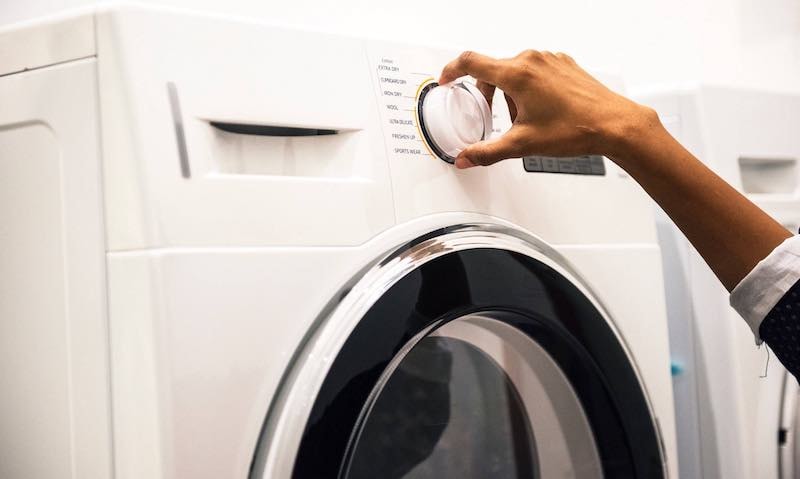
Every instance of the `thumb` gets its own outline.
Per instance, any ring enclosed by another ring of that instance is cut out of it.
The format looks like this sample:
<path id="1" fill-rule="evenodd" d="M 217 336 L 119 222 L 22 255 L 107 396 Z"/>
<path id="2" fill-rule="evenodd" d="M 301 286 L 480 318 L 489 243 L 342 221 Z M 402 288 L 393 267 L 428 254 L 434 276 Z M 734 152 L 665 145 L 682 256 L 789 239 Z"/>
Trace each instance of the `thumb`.
<path id="1" fill-rule="evenodd" d="M 457 157 L 455 163 L 456 167 L 461 168 L 468 168 L 474 166 L 488 166 L 504 159 L 521 156 L 524 150 L 525 138 L 523 129 L 513 126 L 510 130 L 503 135 L 497 138 L 483 141 L 471 145 L 463 150 Z"/>

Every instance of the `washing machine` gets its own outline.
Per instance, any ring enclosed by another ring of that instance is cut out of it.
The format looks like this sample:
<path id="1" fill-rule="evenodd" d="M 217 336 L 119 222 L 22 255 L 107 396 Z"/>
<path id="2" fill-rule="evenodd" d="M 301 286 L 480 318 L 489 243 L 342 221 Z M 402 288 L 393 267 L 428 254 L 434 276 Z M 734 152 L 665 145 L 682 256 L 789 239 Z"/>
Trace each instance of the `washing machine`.
<path id="1" fill-rule="evenodd" d="M 501 135 L 511 124 L 499 92 L 491 115 L 469 79 L 436 90 L 434 79 L 456 52 L 361 39 L 276 26 L 264 22 L 116 3 L 4 29 L 0 35 L 0 385 L 0 476 L 19 478 L 343 478 L 484 477 L 677 478 L 673 408 L 660 253 L 651 208 L 636 183 L 604 157 L 513 159 L 486 169 L 456 170 L 446 138 Z M 429 117 L 431 103 L 447 107 Z"/>
<path id="2" fill-rule="evenodd" d="M 674 389 L 681 477 L 730 478 L 794 478 L 800 476 L 794 469 L 794 456 L 797 384 L 765 346 L 756 347 L 751 329 L 728 305 L 728 295 L 698 254 L 664 214 L 660 212 L 658 220 L 665 270 L 671 349 L 675 368 Z M 638 98 L 656 109 L 670 133 L 721 176 L 791 231 L 797 233 L 800 222 L 800 194 L 797 162 L 800 157 L 800 95 L 710 85 L 646 92 Z"/>

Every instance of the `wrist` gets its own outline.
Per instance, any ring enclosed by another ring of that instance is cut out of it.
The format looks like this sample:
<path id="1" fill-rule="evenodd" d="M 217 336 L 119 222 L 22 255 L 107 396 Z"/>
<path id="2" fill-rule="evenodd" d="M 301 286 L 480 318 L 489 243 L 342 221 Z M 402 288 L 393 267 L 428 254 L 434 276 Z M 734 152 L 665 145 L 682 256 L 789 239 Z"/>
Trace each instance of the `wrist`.
<path id="1" fill-rule="evenodd" d="M 615 120 L 606 130 L 605 150 L 603 154 L 611 159 L 625 170 L 637 159 L 639 150 L 654 141 L 666 132 L 656 112 L 651 108 L 631 102 L 630 106 L 615 116 Z"/>

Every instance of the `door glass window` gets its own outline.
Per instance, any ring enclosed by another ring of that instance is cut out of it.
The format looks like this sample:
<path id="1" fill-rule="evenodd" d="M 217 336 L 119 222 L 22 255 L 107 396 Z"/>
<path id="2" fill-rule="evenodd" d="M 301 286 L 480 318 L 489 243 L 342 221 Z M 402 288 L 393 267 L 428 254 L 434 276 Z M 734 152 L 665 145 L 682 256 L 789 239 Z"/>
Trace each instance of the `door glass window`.
<path id="1" fill-rule="evenodd" d="M 421 340 L 400 364 L 384 387 L 361 432 L 347 478 L 423 478 L 438 477 L 481 478 L 491 477 L 535 478 L 535 446 L 522 403 L 508 377 L 492 359 L 479 349 L 461 340 L 442 337 L 428 337 Z"/>
<path id="2" fill-rule="evenodd" d="M 495 477 L 536 479 L 556 472 L 561 477 L 602 477 L 600 465 L 589 426 L 574 393 L 551 359 L 531 356 L 542 349 L 511 326 L 483 317 L 471 316 L 452 321 L 421 340 L 387 372 L 387 378 L 379 383 L 371 401 L 362 412 L 360 427 L 352 436 L 349 457 L 341 476 L 350 479 L 452 477 L 462 479 Z M 537 445 L 537 437 L 543 438 L 547 443 Z M 571 448 L 584 449 L 575 453 Z"/>

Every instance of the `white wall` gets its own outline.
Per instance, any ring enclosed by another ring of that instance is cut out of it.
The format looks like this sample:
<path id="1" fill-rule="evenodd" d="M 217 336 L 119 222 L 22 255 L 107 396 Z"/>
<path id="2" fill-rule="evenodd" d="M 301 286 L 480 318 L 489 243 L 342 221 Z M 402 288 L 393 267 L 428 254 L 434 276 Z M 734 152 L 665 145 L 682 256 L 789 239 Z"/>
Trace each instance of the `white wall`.
<path id="1" fill-rule="evenodd" d="M 800 90 L 800 0 L 557 0 L 546 2 L 539 0 L 328 0 L 144 0 L 148 2 L 225 13 L 369 36 L 469 48 L 508 55 L 525 48 L 550 49 L 568 52 L 587 67 L 621 73 L 630 89 L 644 88 L 654 84 L 699 81 L 796 91 Z M 0 0 L 0 25 L 95 2 L 88 0 Z"/>

